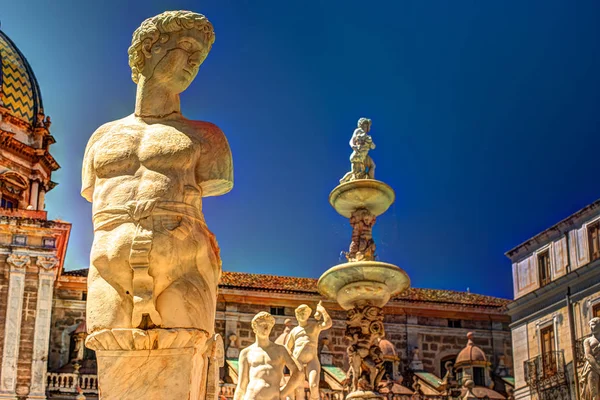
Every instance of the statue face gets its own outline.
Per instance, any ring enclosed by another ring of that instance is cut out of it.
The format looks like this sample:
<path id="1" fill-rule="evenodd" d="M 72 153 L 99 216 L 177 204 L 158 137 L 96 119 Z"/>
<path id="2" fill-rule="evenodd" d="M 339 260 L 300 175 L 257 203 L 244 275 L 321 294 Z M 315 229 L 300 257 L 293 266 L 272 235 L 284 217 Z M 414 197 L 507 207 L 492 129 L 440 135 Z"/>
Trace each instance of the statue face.
<path id="1" fill-rule="evenodd" d="M 296 317 L 298 321 L 304 321 L 308 320 L 312 312 L 312 310 L 308 307 L 300 307 L 295 310 Z"/>
<path id="2" fill-rule="evenodd" d="M 195 30 L 184 31 L 169 33 L 169 39 L 164 43 L 157 42 L 153 47 L 151 58 L 146 63 L 144 76 L 148 76 L 147 81 L 156 84 L 167 87 L 176 93 L 180 93 L 187 89 L 198 73 L 199 68 L 205 57 L 206 52 L 199 32 Z"/>
<path id="3" fill-rule="evenodd" d="M 600 319 L 598 318 L 592 318 L 589 322 L 590 330 L 591 328 L 592 333 L 600 333 Z"/>
<path id="4" fill-rule="evenodd" d="M 273 325 L 268 321 L 263 319 L 264 320 L 260 320 L 256 321 L 255 325 L 253 330 L 258 337 L 264 338 L 268 338 L 272 329 Z"/>

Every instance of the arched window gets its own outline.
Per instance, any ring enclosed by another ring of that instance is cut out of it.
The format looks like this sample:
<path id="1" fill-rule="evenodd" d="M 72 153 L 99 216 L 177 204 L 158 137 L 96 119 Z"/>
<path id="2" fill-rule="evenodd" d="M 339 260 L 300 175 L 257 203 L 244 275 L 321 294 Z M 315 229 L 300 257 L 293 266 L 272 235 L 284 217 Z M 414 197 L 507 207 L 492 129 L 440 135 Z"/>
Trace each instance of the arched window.
<path id="1" fill-rule="evenodd" d="M 446 368 L 446 364 L 449 360 L 453 365 L 457 357 L 457 354 L 453 354 L 443 357 L 440 361 L 440 378 L 442 378 L 443 379 L 446 374 L 447 370 Z"/>

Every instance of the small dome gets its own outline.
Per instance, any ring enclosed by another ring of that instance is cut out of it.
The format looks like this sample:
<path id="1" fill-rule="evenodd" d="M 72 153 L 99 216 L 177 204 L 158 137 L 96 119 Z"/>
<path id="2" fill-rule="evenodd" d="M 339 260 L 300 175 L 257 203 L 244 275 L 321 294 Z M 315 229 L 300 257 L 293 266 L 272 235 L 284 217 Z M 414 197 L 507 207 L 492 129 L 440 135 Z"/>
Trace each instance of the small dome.
<path id="1" fill-rule="evenodd" d="M 379 342 L 379 346 L 384 356 L 396 356 L 397 354 L 395 347 L 391 342 L 386 339 L 381 339 Z"/>
<path id="2" fill-rule="evenodd" d="M 13 42 L 0 30 L 0 108 L 4 108 L 8 114 L 14 117 L 30 126 L 37 126 L 38 113 L 43 113 L 43 106 L 39 87 L 35 76 L 29 64 L 26 59 Z"/>
<path id="3" fill-rule="evenodd" d="M 456 359 L 455 366 L 456 367 L 467 364 L 487 364 L 487 358 L 485 354 L 479 347 L 475 346 L 472 340 L 474 335 L 471 331 L 467 335 L 468 341 L 467 345 L 459 354 Z"/>

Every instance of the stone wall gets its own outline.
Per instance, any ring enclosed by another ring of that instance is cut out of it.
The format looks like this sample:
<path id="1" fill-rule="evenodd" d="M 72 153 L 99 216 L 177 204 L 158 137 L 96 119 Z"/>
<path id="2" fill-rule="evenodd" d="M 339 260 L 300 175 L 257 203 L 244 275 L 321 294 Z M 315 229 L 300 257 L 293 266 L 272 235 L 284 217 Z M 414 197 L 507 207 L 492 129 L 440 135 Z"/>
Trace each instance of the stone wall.
<path id="1" fill-rule="evenodd" d="M 20 343 L 19 350 L 19 357 L 17 365 L 17 381 L 16 390 L 17 394 L 23 396 L 29 393 L 29 389 L 31 380 L 31 372 L 35 331 L 35 323 L 37 299 L 38 287 L 38 269 L 35 265 L 27 268 L 25 278 L 25 288 L 23 302 Z"/>
<path id="2" fill-rule="evenodd" d="M 50 332 L 50 346 L 48 360 L 48 370 L 53 371 L 63 366 L 69 362 L 69 355 L 71 334 L 85 318 L 85 301 L 80 300 L 81 296 L 81 292 L 79 292 L 79 299 L 73 300 L 68 297 L 67 298 L 55 297 L 53 305 L 53 309 Z M 64 295 L 66 291 L 62 291 L 62 293 L 57 293 Z"/>

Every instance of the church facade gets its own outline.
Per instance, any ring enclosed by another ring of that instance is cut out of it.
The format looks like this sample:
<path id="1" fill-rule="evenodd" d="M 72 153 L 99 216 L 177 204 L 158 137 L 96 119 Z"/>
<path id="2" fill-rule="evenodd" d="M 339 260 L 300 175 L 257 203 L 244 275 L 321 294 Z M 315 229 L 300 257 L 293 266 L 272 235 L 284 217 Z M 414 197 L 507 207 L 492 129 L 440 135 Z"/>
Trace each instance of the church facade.
<path id="1" fill-rule="evenodd" d="M 54 287 L 56 278 L 62 269 L 71 227 L 67 222 L 48 220 L 44 206 L 45 194 L 57 185 L 51 180 L 51 174 L 60 167 L 50 153 L 50 147 L 55 141 L 50 132 L 50 118 L 45 115 L 40 90 L 34 74 L 25 57 L 8 37 L 0 30 L 0 339 L 0 399 L 41 398 L 45 397 L 47 362 Z"/>

